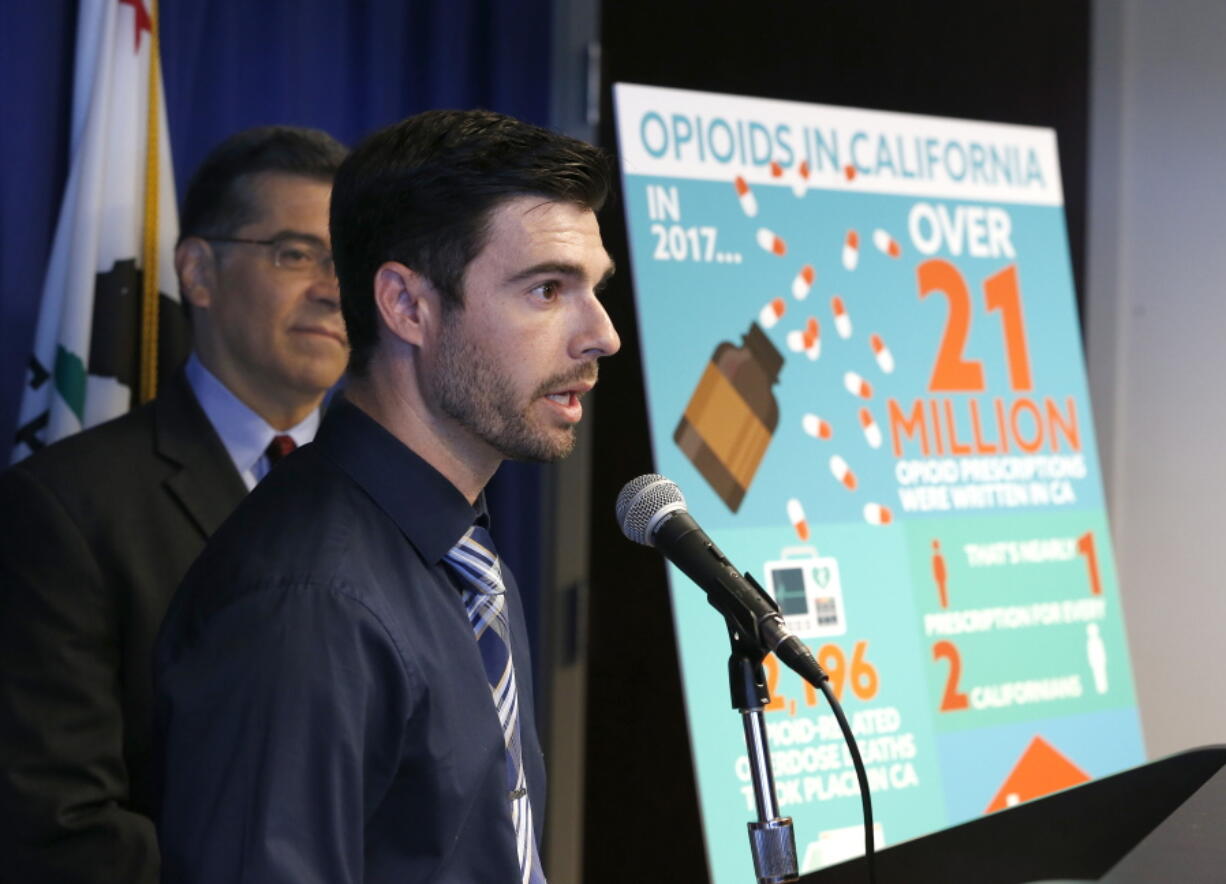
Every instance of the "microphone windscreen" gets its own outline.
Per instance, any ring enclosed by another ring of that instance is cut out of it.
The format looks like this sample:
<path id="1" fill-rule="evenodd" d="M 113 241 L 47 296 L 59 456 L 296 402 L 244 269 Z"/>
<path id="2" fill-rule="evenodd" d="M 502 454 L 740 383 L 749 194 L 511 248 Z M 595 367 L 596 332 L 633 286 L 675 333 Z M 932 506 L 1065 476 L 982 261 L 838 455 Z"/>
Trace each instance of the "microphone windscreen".
<path id="1" fill-rule="evenodd" d="M 678 511 L 685 512 L 685 498 L 676 483 L 659 474 L 645 474 L 628 482 L 619 493 L 616 503 L 616 516 L 623 534 L 631 541 L 652 547 L 655 530 L 665 516 Z"/>

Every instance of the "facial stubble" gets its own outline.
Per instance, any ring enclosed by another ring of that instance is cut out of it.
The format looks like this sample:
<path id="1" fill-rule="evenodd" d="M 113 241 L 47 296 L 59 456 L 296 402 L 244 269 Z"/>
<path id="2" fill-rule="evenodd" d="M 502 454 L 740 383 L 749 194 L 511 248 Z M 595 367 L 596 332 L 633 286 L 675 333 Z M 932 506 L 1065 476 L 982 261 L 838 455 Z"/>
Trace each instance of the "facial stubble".
<path id="1" fill-rule="evenodd" d="M 443 324 L 438 343 L 438 361 L 430 379 L 431 393 L 441 410 L 508 459 L 553 462 L 568 456 L 575 443 L 574 425 L 544 424 L 530 413 L 540 398 L 550 393 L 563 391 L 578 383 L 595 383 L 598 364 L 593 360 L 570 371 L 547 378 L 522 402 L 508 376 L 480 343 L 463 333 L 461 316 L 455 314 L 451 321 Z"/>

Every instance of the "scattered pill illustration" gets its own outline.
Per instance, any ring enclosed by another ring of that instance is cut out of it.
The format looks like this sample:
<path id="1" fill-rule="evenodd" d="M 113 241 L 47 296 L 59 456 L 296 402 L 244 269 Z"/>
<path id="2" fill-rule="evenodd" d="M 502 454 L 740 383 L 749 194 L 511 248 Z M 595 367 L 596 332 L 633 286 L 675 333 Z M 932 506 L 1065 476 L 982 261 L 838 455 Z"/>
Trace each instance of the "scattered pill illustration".
<path id="1" fill-rule="evenodd" d="M 870 345 L 878 365 L 882 372 L 888 374 L 892 373 L 895 367 L 893 355 L 879 335 L 875 333 L 870 336 Z"/>
<path id="2" fill-rule="evenodd" d="M 759 313 L 758 318 L 758 324 L 764 329 L 769 329 L 773 327 L 784 314 L 786 310 L 786 304 L 783 298 L 777 297 L 766 304 Z"/>
<path id="3" fill-rule="evenodd" d="M 873 242 L 878 250 L 892 258 L 898 258 L 901 254 L 901 248 L 897 242 L 888 232 L 883 229 L 879 228 L 873 232 Z"/>
<path id="4" fill-rule="evenodd" d="M 803 340 L 805 345 L 804 350 L 805 353 L 812 362 L 819 358 L 821 345 L 820 334 L 820 326 L 816 317 L 809 317 L 804 334 Z"/>
<path id="5" fill-rule="evenodd" d="M 848 392 L 863 399 L 869 399 L 872 395 L 872 387 L 864 378 L 857 373 L 852 371 L 847 371 L 844 376 L 844 385 Z"/>
<path id="6" fill-rule="evenodd" d="M 893 517 L 889 508 L 883 505 L 875 503 L 867 503 L 863 509 L 863 514 L 867 523 L 874 525 L 884 525 L 888 524 L 892 521 Z"/>
<path id="7" fill-rule="evenodd" d="M 870 446 L 875 449 L 880 448 L 883 440 L 882 433 L 871 412 L 868 408 L 861 408 L 859 414 L 860 421 L 863 429 L 866 440 Z"/>
<path id="8" fill-rule="evenodd" d="M 808 296 L 816 277 L 815 271 L 812 265 L 805 264 L 798 272 L 792 283 L 792 291 L 793 297 L 797 300 L 803 300 Z"/>
<path id="9" fill-rule="evenodd" d="M 793 191 L 798 198 L 803 196 L 809 187 L 810 167 L 806 160 L 802 160 L 797 167 L 797 176 L 792 185 Z"/>
<path id="10" fill-rule="evenodd" d="M 849 271 L 854 271 L 858 263 L 859 253 L 859 238 L 858 233 L 854 230 L 849 230 L 846 235 L 844 242 L 842 253 L 842 262 L 845 269 Z"/>
<path id="11" fill-rule="evenodd" d="M 850 317 L 846 310 L 843 300 L 840 296 L 836 295 L 831 298 L 831 306 L 834 319 L 835 328 L 840 337 L 847 340 L 851 336 L 853 328 Z"/>
<path id="12" fill-rule="evenodd" d="M 815 414 L 807 413 L 802 418 L 802 427 L 805 433 L 817 439 L 824 440 L 830 439 L 833 434 L 831 424 Z"/>
<path id="13" fill-rule="evenodd" d="M 829 465 L 832 475 L 849 490 L 854 491 L 857 486 L 857 481 L 855 475 L 850 468 L 846 461 L 838 454 L 830 456 Z"/>
<path id="14" fill-rule="evenodd" d="M 801 502 L 796 497 L 788 500 L 786 507 L 789 519 L 798 537 L 802 541 L 807 541 L 809 538 L 809 528 Z"/>
<path id="15" fill-rule="evenodd" d="M 745 179 L 741 176 L 737 176 L 734 181 L 734 185 L 737 193 L 741 207 L 747 217 L 754 218 L 758 213 L 758 206 L 756 198 Z"/>
<path id="16" fill-rule="evenodd" d="M 787 248 L 785 243 L 782 239 L 767 228 L 759 228 L 756 235 L 756 239 L 759 246 L 764 250 L 778 256 L 782 256 L 786 254 Z"/>

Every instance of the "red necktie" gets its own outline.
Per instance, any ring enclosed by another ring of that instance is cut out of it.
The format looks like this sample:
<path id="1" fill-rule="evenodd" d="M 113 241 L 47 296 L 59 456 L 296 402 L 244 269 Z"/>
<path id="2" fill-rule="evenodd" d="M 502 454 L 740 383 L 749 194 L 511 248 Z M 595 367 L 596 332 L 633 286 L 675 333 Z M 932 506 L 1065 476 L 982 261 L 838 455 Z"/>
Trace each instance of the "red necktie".
<path id="1" fill-rule="evenodd" d="M 293 451 L 297 446 L 295 441 L 291 436 L 284 434 L 275 435 L 266 449 L 265 454 L 269 462 L 270 468 L 275 466 L 283 457 Z"/>

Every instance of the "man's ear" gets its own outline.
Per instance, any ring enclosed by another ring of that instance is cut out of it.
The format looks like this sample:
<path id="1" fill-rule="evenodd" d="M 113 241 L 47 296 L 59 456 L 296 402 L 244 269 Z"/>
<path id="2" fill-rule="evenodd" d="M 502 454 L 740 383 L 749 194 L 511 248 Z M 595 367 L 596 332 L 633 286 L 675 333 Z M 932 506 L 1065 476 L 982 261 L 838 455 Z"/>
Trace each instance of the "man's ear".
<path id="1" fill-rule="evenodd" d="M 430 328 L 437 326 L 441 310 L 439 295 L 430 282 L 420 274 L 399 262 L 389 261 L 381 265 L 376 271 L 374 281 L 374 295 L 376 307 L 384 325 L 393 336 L 409 344 L 420 347 L 426 339 Z"/>
<path id="2" fill-rule="evenodd" d="M 206 309 L 211 306 L 212 295 L 217 285 L 216 266 L 212 249 L 206 241 L 198 237 L 187 237 L 180 242 L 175 250 L 175 268 L 179 281 L 181 297 L 194 308 Z"/>

